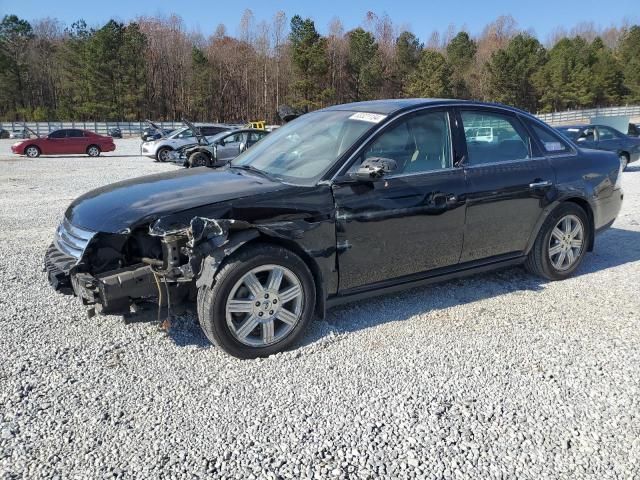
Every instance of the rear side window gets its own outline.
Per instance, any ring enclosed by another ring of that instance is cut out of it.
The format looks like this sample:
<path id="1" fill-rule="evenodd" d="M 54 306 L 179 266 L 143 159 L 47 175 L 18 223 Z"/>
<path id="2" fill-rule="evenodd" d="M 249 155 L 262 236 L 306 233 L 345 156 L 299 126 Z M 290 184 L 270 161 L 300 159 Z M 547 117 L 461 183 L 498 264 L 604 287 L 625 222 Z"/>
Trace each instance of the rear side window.
<path id="1" fill-rule="evenodd" d="M 529 137 L 516 118 L 511 116 L 493 112 L 475 111 L 460 111 L 466 139 L 468 160 L 468 165 L 476 165 L 524 159 L 530 158 Z"/>
<path id="2" fill-rule="evenodd" d="M 544 153 L 553 154 L 560 154 L 569 152 L 572 150 L 568 144 L 558 135 L 553 132 L 549 129 L 545 128 L 533 123 L 527 124 L 530 126 L 535 136 L 538 138 L 539 142 L 543 149 Z"/>
<path id="3" fill-rule="evenodd" d="M 606 127 L 597 127 L 598 132 L 599 140 L 610 140 L 614 139 L 621 138 L 621 134 L 620 136 L 614 129 Z"/>
<path id="4" fill-rule="evenodd" d="M 83 131 L 78 129 L 71 129 L 67 131 L 67 137 L 83 137 L 84 135 Z"/>
<path id="5" fill-rule="evenodd" d="M 225 128 L 219 127 L 210 127 L 204 126 L 199 128 L 200 131 L 203 136 L 211 136 L 226 130 Z"/>

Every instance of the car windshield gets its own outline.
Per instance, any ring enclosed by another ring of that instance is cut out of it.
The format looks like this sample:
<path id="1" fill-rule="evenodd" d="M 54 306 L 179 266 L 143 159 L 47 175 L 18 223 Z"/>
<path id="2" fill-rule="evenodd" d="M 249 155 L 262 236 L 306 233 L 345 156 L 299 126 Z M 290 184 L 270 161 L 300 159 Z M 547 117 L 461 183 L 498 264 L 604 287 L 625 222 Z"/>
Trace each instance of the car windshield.
<path id="1" fill-rule="evenodd" d="M 234 132 L 231 132 L 227 130 L 224 131 L 214 135 L 208 136 L 206 136 L 207 141 L 211 143 L 213 143 L 229 135 Z"/>
<path id="2" fill-rule="evenodd" d="M 183 127 L 172 132 L 167 138 L 180 138 L 191 137 L 194 135 L 189 127 Z"/>
<path id="3" fill-rule="evenodd" d="M 319 111 L 303 115 L 284 126 L 279 128 L 232 161 L 231 165 L 237 167 L 248 166 L 294 184 L 314 184 L 335 162 L 342 155 L 362 136 L 383 119 L 385 115 L 348 111 Z"/>

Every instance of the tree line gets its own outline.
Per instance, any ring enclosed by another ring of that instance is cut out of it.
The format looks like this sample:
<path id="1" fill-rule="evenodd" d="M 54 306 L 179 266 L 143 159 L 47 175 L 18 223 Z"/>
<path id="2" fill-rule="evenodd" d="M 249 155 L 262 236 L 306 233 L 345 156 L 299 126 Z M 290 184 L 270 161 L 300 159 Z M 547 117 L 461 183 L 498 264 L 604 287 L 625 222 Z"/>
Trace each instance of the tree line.
<path id="1" fill-rule="evenodd" d="M 544 44 L 531 32 L 521 30 L 511 16 L 499 17 L 476 36 L 451 27 L 444 33 L 435 32 L 424 42 L 409 30 L 395 26 L 389 16 L 368 12 L 361 26 L 347 32 L 338 18 L 331 22 L 323 36 L 312 19 L 278 13 L 269 21 L 257 22 L 250 10 L 244 11 L 236 35 L 230 35 L 224 25 L 219 25 L 210 37 L 188 31 L 180 17 L 142 17 L 128 23 L 111 20 L 99 28 L 91 28 L 82 19 L 67 27 L 51 17 L 31 23 L 14 15 L 5 15 L 0 24 L 0 119 L 5 120 L 172 120 L 184 117 L 197 121 L 244 122 L 259 119 L 277 121 L 277 106 L 285 104 L 308 111 L 333 104 L 380 98 L 415 97 L 448 97 L 502 102 L 536 112 L 640 103 L 640 25 L 628 25 L 599 29 L 585 23 L 569 31 L 557 29 Z"/>

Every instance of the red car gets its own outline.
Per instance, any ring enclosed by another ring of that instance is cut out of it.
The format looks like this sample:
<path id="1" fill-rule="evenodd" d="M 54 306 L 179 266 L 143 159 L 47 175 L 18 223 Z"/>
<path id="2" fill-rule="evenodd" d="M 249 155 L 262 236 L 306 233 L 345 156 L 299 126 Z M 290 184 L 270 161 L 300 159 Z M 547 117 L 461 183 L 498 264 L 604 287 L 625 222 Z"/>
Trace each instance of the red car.
<path id="1" fill-rule="evenodd" d="M 11 148 L 13 153 L 27 156 L 33 158 L 40 156 L 42 154 L 48 155 L 55 154 L 86 154 L 93 157 L 99 156 L 101 152 L 108 152 L 116 150 L 112 137 L 100 135 L 90 131 L 77 129 L 60 129 L 52 132 L 47 136 L 22 140 L 14 144 Z"/>

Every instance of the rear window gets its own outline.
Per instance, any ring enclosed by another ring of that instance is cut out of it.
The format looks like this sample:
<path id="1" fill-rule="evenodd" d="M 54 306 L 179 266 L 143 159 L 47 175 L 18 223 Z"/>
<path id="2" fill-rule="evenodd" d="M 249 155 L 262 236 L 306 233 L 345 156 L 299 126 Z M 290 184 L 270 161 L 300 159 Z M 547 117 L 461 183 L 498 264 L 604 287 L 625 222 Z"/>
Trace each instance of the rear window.
<path id="1" fill-rule="evenodd" d="M 223 131 L 228 130 L 226 128 L 213 126 L 203 126 L 198 128 L 203 136 L 209 136 L 217 134 Z"/>
<path id="2" fill-rule="evenodd" d="M 537 124 L 529 123 L 530 126 L 534 134 L 538 139 L 545 153 L 552 154 L 558 154 L 570 152 L 572 148 L 560 137 L 562 136 L 556 134 L 549 129 L 543 127 Z"/>

